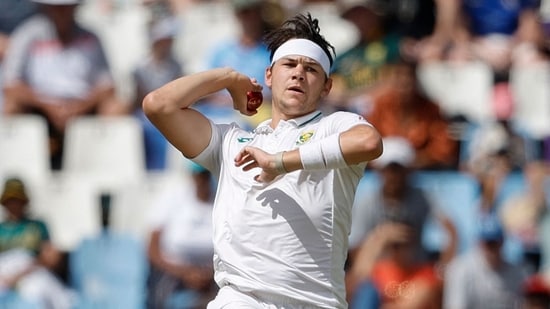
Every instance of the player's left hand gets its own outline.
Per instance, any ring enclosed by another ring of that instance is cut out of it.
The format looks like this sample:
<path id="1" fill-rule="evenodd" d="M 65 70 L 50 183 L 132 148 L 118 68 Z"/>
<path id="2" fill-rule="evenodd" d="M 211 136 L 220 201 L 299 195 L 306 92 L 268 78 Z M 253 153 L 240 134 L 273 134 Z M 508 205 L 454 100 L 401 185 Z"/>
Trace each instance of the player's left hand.
<path id="1" fill-rule="evenodd" d="M 270 154 L 256 147 L 246 146 L 239 152 L 235 158 L 235 165 L 238 167 L 242 167 L 243 171 L 248 171 L 252 169 L 257 167 L 263 169 L 259 174 L 255 176 L 255 180 L 259 182 L 265 183 L 273 181 L 280 173 L 276 167 L 276 158 L 275 154 Z"/>

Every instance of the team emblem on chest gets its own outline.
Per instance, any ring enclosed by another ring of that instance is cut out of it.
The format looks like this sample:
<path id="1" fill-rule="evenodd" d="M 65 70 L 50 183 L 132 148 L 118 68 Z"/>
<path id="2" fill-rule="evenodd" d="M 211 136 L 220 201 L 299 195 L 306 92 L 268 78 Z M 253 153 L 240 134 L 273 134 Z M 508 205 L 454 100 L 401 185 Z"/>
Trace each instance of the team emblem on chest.
<path id="1" fill-rule="evenodd" d="M 314 131 L 306 131 L 301 134 L 296 141 L 296 145 L 301 145 L 307 142 L 313 137 L 314 133 Z"/>

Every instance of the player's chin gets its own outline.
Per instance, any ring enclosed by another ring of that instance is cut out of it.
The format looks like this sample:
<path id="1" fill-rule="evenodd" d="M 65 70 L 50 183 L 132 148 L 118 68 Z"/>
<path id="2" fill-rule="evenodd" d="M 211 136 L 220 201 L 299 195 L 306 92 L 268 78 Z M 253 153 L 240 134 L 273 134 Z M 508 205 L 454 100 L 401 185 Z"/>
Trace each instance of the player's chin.
<path id="1" fill-rule="evenodd" d="M 302 92 L 298 92 L 296 91 L 290 92 L 290 90 L 284 98 L 284 101 L 290 106 L 302 106 L 307 105 L 310 100 L 309 96 Z"/>
<path id="2" fill-rule="evenodd" d="M 286 110 L 286 114 L 293 116 L 299 116 L 307 114 L 317 109 L 317 105 L 316 104 L 312 104 L 304 100 L 294 98 L 290 98 L 290 99 L 284 101 L 283 105 L 285 110 Z"/>

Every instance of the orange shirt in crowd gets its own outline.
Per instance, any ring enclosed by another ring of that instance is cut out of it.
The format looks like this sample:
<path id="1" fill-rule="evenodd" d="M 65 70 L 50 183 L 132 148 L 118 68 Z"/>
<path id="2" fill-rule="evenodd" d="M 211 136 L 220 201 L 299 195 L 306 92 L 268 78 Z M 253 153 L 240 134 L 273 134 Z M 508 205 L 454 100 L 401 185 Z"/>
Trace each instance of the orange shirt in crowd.
<path id="1" fill-rule="evenodd" d="M 452 168 L 456 166 L 458 155 L 458 143 L 449 133 L 449 123 L 441 114 L 439 106 L 420 95 L 416 93 L 403 95 L 403 90 L 393 87 L 387 89 L 384 93 L 377 96 L 369 113 L 366 117 L 371 124 L 375 126 L 383 137 L 392 136 L 400 136 L 409 140 L 416 150 L 415 168 Z"/>
<path id="2" fill-rule="evenodd" d="M 372 273 L 372 280 L 379 292 L 383 303 L 402 302 L 408 299 L 413 299 L 418 297 L 420 293 L 424 293 L 427 291 L 440 291 L 442 287 L 442 281 L 435 270 L 434 266 L 430 264 L 424 264 L 413 267 L 409 269 L 405 269 L 396 262 L 390 259 L 382 259 L 374 265 Z"/>

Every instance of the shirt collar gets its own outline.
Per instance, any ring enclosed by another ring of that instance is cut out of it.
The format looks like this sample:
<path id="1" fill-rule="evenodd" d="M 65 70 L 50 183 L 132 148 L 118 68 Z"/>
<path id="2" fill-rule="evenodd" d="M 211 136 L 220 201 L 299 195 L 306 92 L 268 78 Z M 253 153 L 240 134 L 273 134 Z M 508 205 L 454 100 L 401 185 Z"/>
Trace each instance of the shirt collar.
<path id="1" fill-rule="evenodd" d="M 286 122 L 293 125 L 297 128 L 304 126 L 309 123 L 319 119 L 322 114 L 322 112 L 318 110 L 316 110 L 312 112 L 303 116 L 298 117 L 287 121 Z M 257 127 L 255 131 L 261 131 L 265 132 L 266 130 L 273 131 L 270 126 L 269 126 L 272 120 L 268 119 L 260 123 Z"/>
<path id="2" fill-rule="evenodd" d="M 316 110 L 312 112 L 303 116 L 288 120 L 289 123 L 294 124 L 297 128 L 302 127 L 309 123 L 314 121 L 319 118 L 322 114 L 322 112 L 318 110 Z"/>

